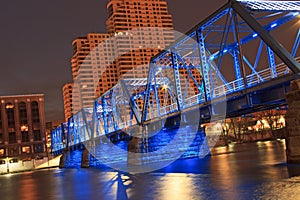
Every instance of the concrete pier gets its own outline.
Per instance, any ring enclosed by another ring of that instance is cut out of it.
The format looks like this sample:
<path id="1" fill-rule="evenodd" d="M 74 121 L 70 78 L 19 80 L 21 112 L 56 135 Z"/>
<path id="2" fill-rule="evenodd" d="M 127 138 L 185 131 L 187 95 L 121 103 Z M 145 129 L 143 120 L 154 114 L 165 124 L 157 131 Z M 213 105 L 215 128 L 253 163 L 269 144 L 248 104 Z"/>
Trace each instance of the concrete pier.
<path id="1" fill-rule="evenodd" d="M 290 92 L 286 94 L 286 98 L 288 106 L 288 110 L 286 118 L 288 133 L 286 139 L 286 149 L 287 163 L 294 164 L 300 164 L 300 79 L 296 80 L 291 82 L 291 92 Z"/>

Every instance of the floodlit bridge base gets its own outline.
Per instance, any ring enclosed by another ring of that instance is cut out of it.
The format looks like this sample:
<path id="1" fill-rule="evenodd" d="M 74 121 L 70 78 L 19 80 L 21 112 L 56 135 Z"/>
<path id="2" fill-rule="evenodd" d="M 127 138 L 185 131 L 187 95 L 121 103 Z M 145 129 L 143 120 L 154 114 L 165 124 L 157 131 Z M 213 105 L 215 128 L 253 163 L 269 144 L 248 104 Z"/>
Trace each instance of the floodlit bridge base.
<path id="1" fill-rule="evenodd" d="M 136 126 L 132 127 L 126 131 L 120 131 L 99 137 L 79 145 L 73 146 L 63 151 L 63 156 L 61 158 L 60 167 L 65 168 L 84 168 L 89 167 L 104 168 L 108 165 L 116 169 L 121 168 L 127 168 L 131 171 L 134 171 L 134 167 L 137 166 L 153 164 L 160 162 L 169 162 L 178 159 L 195 158 L 199 157 L 202 158 L 209 154 L 210 150 L 207 142 L 207 138 L 199 122 L 193 126 L 190 120 L 193 120 L 192 111 L 181 115 L 175 115 L 164 120 L 163 127 L 160 120 L 145 126 Z M 57 154 L 61 154 L 62 152 L 56 152 Z M 146 136 L 142 134 L 147 134 L 147 138 Z"/>

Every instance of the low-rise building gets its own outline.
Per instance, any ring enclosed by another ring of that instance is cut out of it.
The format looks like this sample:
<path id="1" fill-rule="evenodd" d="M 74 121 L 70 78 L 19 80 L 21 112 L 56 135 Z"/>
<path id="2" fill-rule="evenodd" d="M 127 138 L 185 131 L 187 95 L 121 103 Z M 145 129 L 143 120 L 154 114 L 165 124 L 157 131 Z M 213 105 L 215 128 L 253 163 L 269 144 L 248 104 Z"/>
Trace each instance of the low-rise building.
<path id="1" fill-rule="evenodd" d="M 9 158 L 28 159 L 47 156 L 46 148 L 45 131 L 46 133 L 45 126 L 44 101 L 44 94 L 33 94 L 31 95 L 24 95 L 4 96 L 0 96 L 0 158 Z"/>

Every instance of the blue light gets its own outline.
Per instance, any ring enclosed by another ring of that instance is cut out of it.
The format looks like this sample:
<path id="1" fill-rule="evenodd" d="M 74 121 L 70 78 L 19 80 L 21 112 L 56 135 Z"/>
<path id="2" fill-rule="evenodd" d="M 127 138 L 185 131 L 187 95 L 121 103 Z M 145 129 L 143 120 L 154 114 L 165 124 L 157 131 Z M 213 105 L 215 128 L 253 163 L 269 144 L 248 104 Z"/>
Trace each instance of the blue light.
<path id="1" fill-rule="evenodd" d="M 271 25 L 271 28 L 273 28 L 277 26 L 277 23 L 275 23 Z"/>
<path id="2" fill-rule="evenodd" d="M 295 12 L 294 14 L 293 12 L 293 16 L 295 16 L 299 15 L 299 12 Z"/>
<path id="3" fill-rule="evenodd" d="M 258 36 L 257 35 L 259 34 L 255 33 L 251 36 L 254 38 Z"/>
<path id="4" fill-rule="evenodd" d="M 209 60 L 213 60 L 217 57 L 217 53 L 212 54 L 209 58 Z"/>
<path id="5" fill-rule="evenodd" d="M 224 53 L 228 52 L 228 50 L 226 49 L 224 49 L 223 52 Z"/>

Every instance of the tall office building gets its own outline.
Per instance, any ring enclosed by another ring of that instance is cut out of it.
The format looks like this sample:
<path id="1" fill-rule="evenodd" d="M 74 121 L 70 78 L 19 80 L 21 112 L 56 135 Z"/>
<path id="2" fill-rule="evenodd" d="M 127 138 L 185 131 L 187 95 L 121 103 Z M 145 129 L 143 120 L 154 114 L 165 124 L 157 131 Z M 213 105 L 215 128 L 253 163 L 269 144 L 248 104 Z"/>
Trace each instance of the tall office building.
<path id="1" fill-rule="evenodd" d="M 66 122 L 72 115 L 73 109 L 73 85 L 75 84 L 71 83 L 68 83 L 64 85 L 62 90 L 63 94 L 64 106 L 64 112 Z"/>
<path id="2" fill-rule="evenodd" d="M 164 48 L 174 41 L 174 36 L 172 16 L 168 12 L 167 4 L 165 0 L 141 0 L 137 1 L 131 0 L 110 0 L 107 6 L 108 14 L 108 18 L 106 22 L 108 34 L 115 34 L 115 49 L 117 74 L 118 78 L 143 78 L 147 76 L 150 58 L 157 54 L 160 50 Z"/>
<path id="3" fill-rule="evenodd" d="M 46 132 L 45 127 L 44 102 L 44 94 L 35 94 L 33 95 L 2 96 L 0 96 L 0 158 L 13 157 L 24 158 L 40 156 L 46 156 L 45 133 Z"/>
<path id="4" fill-rule="evenodd" d="M 72 91 L 68 90 L 69 85 L 67 83 L 63 88 L 63 94 L 65 102 L 64 101 L 65 117 L 66 121 L 73 114 L 77 112 L 82 108 L 92 107 L 96 96 L 96 92 L 97 86 L 99 82 L 99 76 L 103 73 L 100 66 L 105 66 L 109 62 L 107 58 L 112 54 L 113 49 L 112 45 L 114 44 L 109 40 L 109 34 L 95 33 L 90 33 L 85 37 L 80 37 L 74 40 L 72 44 L 73 48 L 73 55 L 71 59 L 72 71 L 73 82 L 72 86 Z M 111 87 L 114 83 L 109 83 L 104 86 Z M 107 45 L 101 47 L 97 46 L 102 43 Z M 95 49 L 96 47 L 102 49 L 100 52 Z M 72 108 L 70 110 L 70 104 L 72 104 Z"/>
<path id="5" fill-rule="evenodd" d="M 85 37 L 79 37 L 72 42 L 74 53 L 71 61 L 72 65 L 73 87 L 73 114 L 85 107 L 92 107 L 94 103 L 94 99 L 103 94 L 112 87 L 122 78 L 143 78 L 147 77 L 150 59 L 160 51 L 174 41 L 174 35 L 172 17 L 168 12 L 166 0 L 109 0 L 107 5 L 108 17 L 106 23 L 107 29 L 107 33 L 93 33 L 89 34 Z M 70 112 L 65 110 L 65 116 L 68 118 Z"/>

